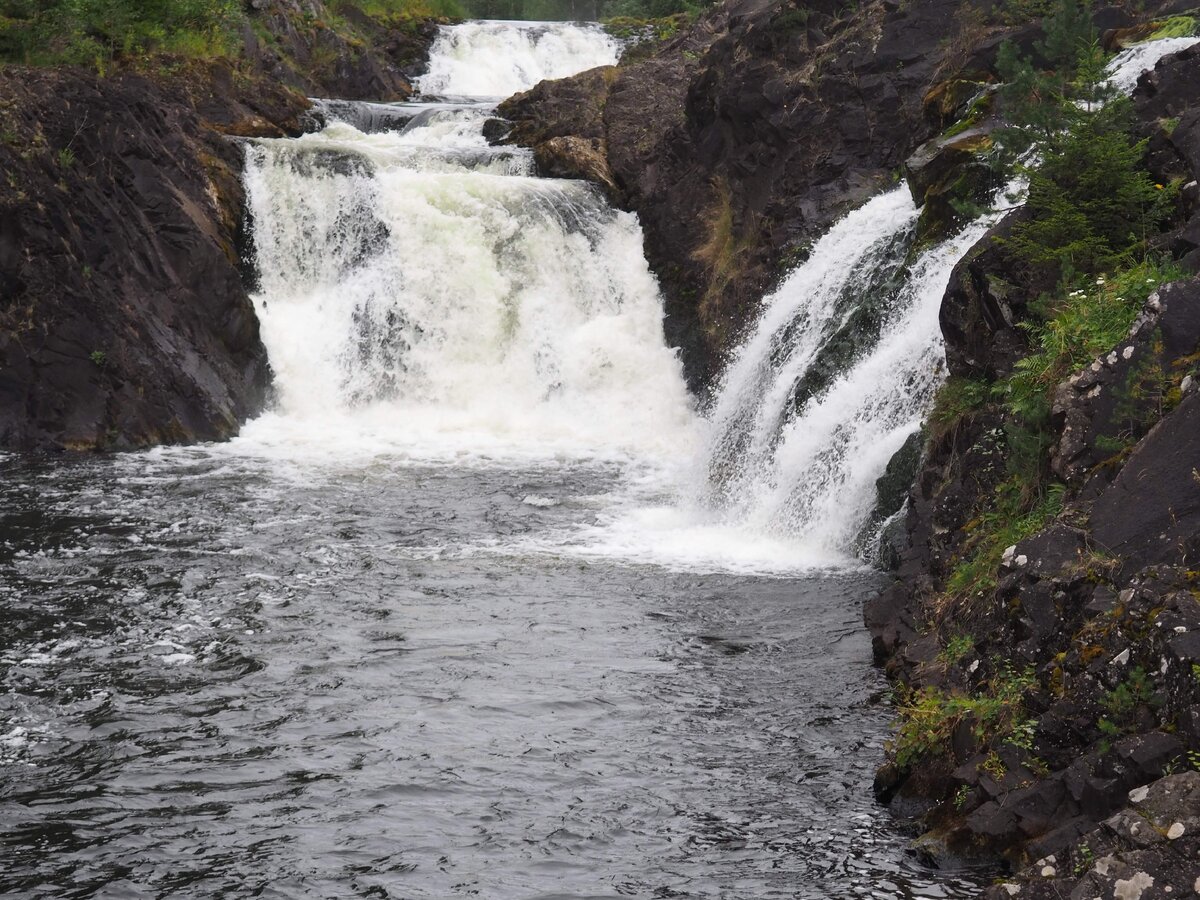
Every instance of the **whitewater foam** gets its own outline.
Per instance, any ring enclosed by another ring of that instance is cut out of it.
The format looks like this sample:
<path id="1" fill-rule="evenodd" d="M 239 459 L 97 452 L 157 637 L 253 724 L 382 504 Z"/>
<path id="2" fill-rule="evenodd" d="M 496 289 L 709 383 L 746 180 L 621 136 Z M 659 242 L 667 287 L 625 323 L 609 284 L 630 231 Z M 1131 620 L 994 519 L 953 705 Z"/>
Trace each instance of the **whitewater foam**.
<path id="1" fill-rule="evenodd" d="M 707 479 L 704 500 L 718 522 L 803 547 L 810 556 L 827 558 L 862 550 L 863 531 L 875 508 L 875 484 L 898 449 L 917 431 L 943 375 L 943 348 L 937 313 L 953 266 L 1000 216 L 997 212 L 978 219 L 944 242 L 907 261 L 917 212 L 905 184 L 869 201 L 835 225 L 815 246 L 810 257 L 766 300 L 757 325 L 735 356 L 718 392 L 711 416 L 713 430 L 705 465 Z"/>
<path id="2" fill-rule="evenodd" d="M 260 141 L 247 152 L 246 184 L 253 217 L 260 287 L 254 298 L 279 394 L 278 413 L 247 426 L 243 441 L 298 441 L 322 443 L 345 435 L 359 453 L 365 446 L 435 457 L 470 455 L 551 456 L 559 454 L 679 453 L 691 443 L 695 417 L 676 356 L 663 342 L 658 287 L 642 255 L 642 236 L 636 217 L 610 209 L 595 189 L 581 182 L 542 180 L 523 175 L 523 160 L 505 160 L 501 172 L 451 159 L 446 150 L 484 150 L 477 110 L 442 110 L 397 132 L 367 135 L 341 122 L 297 140 Z M 430 172 L 429 155 L 439 155 L 444 170 Z"/>
<path id="3" fill-rule="evenodd" d="M 1133 91 L 1142 74 L 1153 69 L 1159 61 L 1168 56 L 1200 43 L 1200 37 L 1180 37 L 1145 41 L 1131 45 L 1113 57 L 1107 65 L 1108 83 L 1121 93 L 1128 94 Z"/>
<path id="4" fill-rule="evenodd" d="M 427 73 L 417 79 L 417 86 L 424 95 L 500 99 L 530 88 L 542 80 L 563 78 L 594 67 L 616 64 L 622 45 L 598 25 L 569 23 L 474 21 L 441 28 L 437 39 L 431 49 Z"/>

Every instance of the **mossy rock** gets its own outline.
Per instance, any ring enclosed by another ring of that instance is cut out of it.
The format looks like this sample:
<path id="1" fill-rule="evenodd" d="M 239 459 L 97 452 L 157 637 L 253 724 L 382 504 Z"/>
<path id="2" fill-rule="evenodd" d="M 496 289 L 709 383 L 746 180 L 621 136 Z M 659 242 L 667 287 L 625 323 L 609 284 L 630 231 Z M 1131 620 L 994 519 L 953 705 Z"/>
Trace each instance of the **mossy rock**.
<path id="1" fill-rule="evenodd" d="M 988 86 L 985 82 L 965 79 L 948 79 L 934 85 L 923 97 L 923 109 L 926 119 L 938 127 L 943 128 L 964 117 L 969 108 L 982 92 L 987 90 Z"/>
<path id="2" fill-rule="evenodd" d="M 921 457 L 924 440 L 923 432 L 918 431 L 911 434 L 889 462 L 883 475 L 876 481 L 877 503 L 877 512 L 883 517 L 892 515 L 901 508 L 916 477 Z"/>
<path id="3" fill-rule="evenodd" d="M 990 124 L 969 129 L 959 134 L 930 141 L 917 150 L 905 163 L 905 172 L 914 202 L 923 209 L 917 228 L 917 246 L 924 246 L 947 237 L 970 218 L 974 209 L 987 201 L 1003 182 L 1003 176 L 987 162 L 987 155 L 993 147 Z"/>

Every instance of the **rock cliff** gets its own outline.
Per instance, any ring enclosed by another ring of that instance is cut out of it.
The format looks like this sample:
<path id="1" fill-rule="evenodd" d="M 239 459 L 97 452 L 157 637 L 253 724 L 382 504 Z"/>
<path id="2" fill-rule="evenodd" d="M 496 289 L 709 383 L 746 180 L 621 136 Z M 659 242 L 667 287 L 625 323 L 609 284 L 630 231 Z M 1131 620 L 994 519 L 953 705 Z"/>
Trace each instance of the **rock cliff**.
<path id="1" fill-rule="evenodd" d="M 1054 390 L 1045 461 L 1062 486 L 1062 510 L 1046 528 L 1008 547 L 997 567 L 969 593 L 952 590 L 952 579 L 990 498 L 1003 488 L 1013 450 L 1011 421 L 1001 402 L 985 401 L 930 427 L 924 462 L 912 489 L 896 582 L 865 610 L 879 660 L 911 693 L 910 723 L 949 697 L 968 698 L 945 740 L 883 769 L 876 786 L 881 799 L 924 810 L 925 846 L 934 854 L 1003 855 L 1021 874 L 989 896 L 1074 897 L 1113 896 L 1117 885 L 1145 880 L 1143 897 L 1189 894 L 1200 871 L 1193 777 L 1200 760 L 1200 592 L 1195 573 L 1200 555 L 1200 372 L 1200 277 L 1165 284 L 1152 293 L 1125 339 Z M 963 383 L 994 384 L 1029 352 L 1023 323 L 1044 283 L 994 239 L 1009 234 L 1024 212 L 1018 210 L 993 230 L 957 268 L 942 304 L 949 372 Z M 1138 127 L 1148 141 L 1148 163 L 1156 181 L 1183 185 L 1176 217 L 1152 243 L 1196 272 L 1200 161 L 1200 53 L 1195 48 L 1168 58 L 1143 78 L 1134 96 Z M 1003 739 L 988 738 L 1003 707 L 1021 723 Z M 1144 809 L 1146 796 L 1162 798 L 1162 809 Z"/>
<path id="2" fill-rule="evenodd" d="M 498 112 L 514 124 L 504 140 L 533 146 L 546 171 L 592 178 L 605 187 L 616 202 L 638 212 L 646 232 L 646 255 L 664 287 L 668 342 L 681 348 L 690 385 L 703 392 L 769 286 L 788 268 L 803 260 L 808 247 L 840 216 L 901 177 L 903 165 L 917 147 L 954 121 L 982 82 L 990 79 L 995 47 L 1007 36 L 1028 44 L 1034 31 L 1027 26 L 1009 27 L 989 18 L 987 5 L 941 0 L 904 3 L 880 0 L 852 7 L 835 0 L 801 3 L 743 0 L 720 6 L 640 61 L 543 84 L 504 103 Z M 1114 21 L 1130 21 L 1122 12 L 1112 11 Z"/>
<path id="3" fill-rule="evenodd" d="M 76 68 L 0 67 L 0 317 L 0 447 L 26 449 L 122 448 L 224 438 L 262 408 L 269 385 L 267 359 L 243 276 L 244 204 L 239 137 L 296 135 L 308 104 L 305 93 L 348 98 L 401 99 L 412 92 L 407 76 L 420 68 L 437 27 L 432 22 L 397 24 L 354 14 L 354 22 L 334 29 L 325 6 L 315 0 L 255 0 L 245 26 L 243 54 L 235 61 L 199 62 L 163 59 L 141 67 L 122 63 L 107 75 Z"/>
<path id="4" fill-rule="evenodd" d="M 16 448 L 100 448 L 213 439 L 233 434 L 241 421 L 261 408 L 268 381 L 266 355 L 240 273 L 239 232 L 243 218 L 240 149 L 223 135 L 280 135 L 306 106 L 302 98 L 263 79 L 243 82 L 228 68 L 216 65 L 153 80 L 131 72 L 104 79 L 78 70 L 0 69 L 0 170 L 7 174 L 0 186 L 0 446 Z"/>

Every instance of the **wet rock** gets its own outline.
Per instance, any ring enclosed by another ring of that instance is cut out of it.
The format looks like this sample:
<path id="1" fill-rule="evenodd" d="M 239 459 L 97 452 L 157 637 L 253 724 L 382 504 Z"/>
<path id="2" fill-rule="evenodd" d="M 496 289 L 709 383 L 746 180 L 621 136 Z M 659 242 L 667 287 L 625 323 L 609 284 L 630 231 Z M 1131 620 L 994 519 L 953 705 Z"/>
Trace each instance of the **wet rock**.
<path id="1" fill-rule="evenodd" d="M 879 532 L 878 544 L 875 557 L 875 564 L 885 571 L 896 571 L 901 565 L 907 541 L 907 531 L 903 515 L 899 514 L 889 519 Z"/>
<path id="2" fill-rule="evenodd" d="M 494 144 L 501 143 L 510 135 L 512 128 L 512 124 L 503 119 L 493 117 L 485 120 L 482 129 L 483 135 L 488 142 Z"/>
<path id="3" fill-rule="evenodd" d="M 992 124 L 971 127 L 958 135 L 937 138 L 921 146 L 905 163 L 905 173 L 913 199 L 923 209 L 918 225 L 918 241 L 924 243 L 945 239 L 972 215 L 967 210 L 977 209 L 1003 184 L 1003 176 L 983 158 L 992 147 Z"/>
<path id="4" fill-rule="evenodd" d="M 1134 25 L 1106 30 L 1102 37 L 1102 45 L 1107 52 L 1118 52 L 1132 44 L 1145 40 L 1152 35 L 1157 26 L 1152 22 L 1145 22 Z"/>
<path id="5" fill-rule="evenodd" d="M 602 140 L 564 136 L 549 139 L 536 145 L 534 158 L 540 172 L 547 176 L 588 180 L 600 187 L 612 199 L 620 197 L 620 191 L 609 168 Z"/>
<path id="6" fill-rule="evenodd" d="M 909 607 L 908 593 L 904 585 L 896 585 L 867 600 L 863 614 L 871 635 L 876 662 L 883 663 L 898 651 L 900 647 L 912 641 L 916 635 L 916 625 Z"/>
<path id="7" fill-rule="evenodd" d="M 905 500 L 919 465 L 924 441 L 922 433 L 918 431 L 911 434 L 889 461 L 884 473 L 876 482 L 877 510 L 885 517 L 899 510 Z"/>
<path id="8" fill-rule="evenodd" d="M 937 82 L 923 97 L 923 109 L 927 119 L 940 131 L 960 121 L 973 101 L 987 93 L 992 86 L 980 81 L 963 78 L 952 78 Z"/>
<path id="9" fill-rule="evenodd" d="M 1028 353 L 1027 341 L 1017 323 L 1026 319 L 1028 304 L 1040 290 L 1050 287 L 1044 278 L 1011 255 L 1002 242 L 1026 215 L 1022 209 L 1009 214 L 980 240 L 953 270 L 939 313 L 939 323 L 946 340 L 947 367 L 952 375 L 990 381 L 1007 376 L 1016 361 Z"/>

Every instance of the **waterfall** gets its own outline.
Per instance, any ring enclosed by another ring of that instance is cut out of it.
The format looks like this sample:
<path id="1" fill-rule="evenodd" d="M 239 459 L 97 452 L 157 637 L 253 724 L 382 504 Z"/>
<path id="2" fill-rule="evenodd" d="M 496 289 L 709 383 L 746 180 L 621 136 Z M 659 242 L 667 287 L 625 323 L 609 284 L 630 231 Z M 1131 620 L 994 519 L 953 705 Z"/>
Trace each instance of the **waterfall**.
<path id="1" fill-rule="evenodd" d="M 797 542 L 818 553 L 837 554 L 856 549 L 875 506 L 875 484 L 893 455 L 919 427 L 943 375 L 943 349 L 937 313 L 953 267 L 998 217 L 986 216 L 907 263 L 918 211 L 903 183 L 846 216 L 815 245 L 808 260 L 793 272 L 765 302 L 756 327 L 735 354 L 718 389 L 710 418 L 712 429 L 706 461 L 707 501 L 721 518 L 766 535 Z"/>
<path id="2" fill-rule="evenodd" d="M 698 417 L 684 386 L 678 358 L 663 342 L 661 297 L 644 257 L 637 218 L 613 209 L 584 182 L 537 178 L 528 150 L 490 147 L 481 132 L 494 104 L 484 96 L 526 87 L 545 74 L 564 74 L 616 59 L 616 44 L 598 28 L 564 24 L 483 22 L 442 29 L 422 88 L 460 100 L 378 105 L 324 101 L 317 111 L 326 127 L 299 138 L 248 143 L 245 176 L 259 279 L 254 298 L 278 393 L 274 411 L 246 427 L 246 440 L 278 448 L 320 445 L 335 458 L 359 453 L 439 460 L 619 460 L 625 480 L 591 518 L 528 549 L 644 560 L 686 567 L 784 571 L 851 561 L 877 521 L 876 482 L 893 456 L 918 430 L 945 372 L 938 311 L 952 269 L 1000 215 L 986 215 L 934 247 L 913 248 L 917 211 L 904 184 L 874 198 L 833 226 L 763 304 L 760 316 L 728 364 L 705 419 Z M 1138 46 L 1113 62 L 1114 79 L 1161 56 Z"/>
<path id="3" fill-rule="evenodd" d="M 814 247 L 809 258 L 765 301 L 756 325 L 727 366 L 709 416 L 711 431 L 700 482 L 704 485 L 702 501 L 719 520 L 771 538 L 790 540 L 816 553 L 863 552 L 876 504 L 876 482 L 893 456 L 920 427 L 944 374 L 944 352 L 937 313 L 953 267 L 999 218 L 997 213 L 985 215 L 937 246 L 924 250 L 906 265 L 917 212 L 903 184 L 871 200 L 836 224 Z M 1138 43 L 1114 57 L 1107 68 L 1112 86 L 1130 92 L 1141 74 L 1165 56 L 1199 42 L 1196 37 Z"/>
<path id="4" fill-rule="evenodd" d="M 1181 37 L 1145 41 L 1132 45 L 1119 53 L 1111 60 L 1106 68 L 1109 84 L 1119 92 L 1128 94 L 1133 91 L 1141 75 L 1155 66 L 1164 57 L 1183 50 L 1200 42 L 1200 37 Z"/>
<path id="5" fill-rule="evenodd" d="M 532 87 L 540 81 L 565 77 L 587 69 L 616 63 L 620 54 L 621 44 L 599 26 L 567 23 L 474 21 L 452 26 L 443 26 L 431 50 L 427 73 L 418 79 L 417 86 L 424 95 L 500 99 Z"/>
<path id="6" fill-rule="evenodd" d="M 533 178 L 528 151 L 490 148 L 479 132 L 486 110 L 434 107 L 412 118 L 402 130 L 368 135 L 341 121 L 299 139 L 261 140 L 248 147 L 246 172 L 259 282 L 254 298 L 275 378 L 280 415 L 315 428 L 365 429 L 409 445 L 514 448 L 533 454 L 567 448 L 599 452 L 679 446 L 695 423 L 676 355 L 664 345 L 658 287 L 641 254 L 642 233 L 634 216 L 612 210 L 593 187 L 581 182 Z"/>

